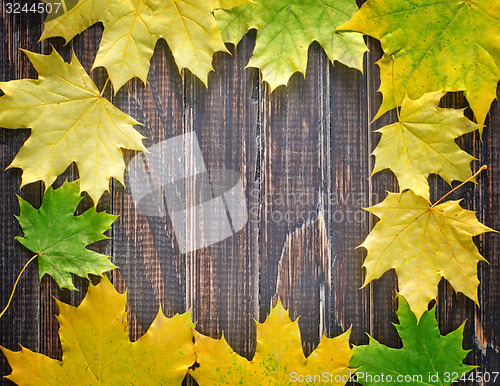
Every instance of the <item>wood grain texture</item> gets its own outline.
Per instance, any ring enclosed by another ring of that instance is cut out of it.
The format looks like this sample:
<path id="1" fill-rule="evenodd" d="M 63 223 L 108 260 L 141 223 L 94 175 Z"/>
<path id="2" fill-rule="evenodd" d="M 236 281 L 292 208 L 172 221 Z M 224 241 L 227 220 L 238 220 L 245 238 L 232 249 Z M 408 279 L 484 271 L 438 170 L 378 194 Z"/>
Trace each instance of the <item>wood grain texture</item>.
<path id="1" fill-rule="evenodd" d="M 313 344 L 317 346 L 325 331 L 325 324 L 329 310 L 329 298 L 331 291 L 331 266 L 332 260 L 330 247 L 326 230 L 326 224 L 322 212 L 319 212 L 317 221 L 309 220 L 298 229 L 286 238 L 279 262 L 276 289 L 274 303 L 281 299 L 284 307 L 289 311 L 290 320 L 299 318 L 299 327 L 301 331 L 306 331 L 309 338 L 316 337 L 314 341 L 310 342 L 304 341 L 304 350 L 308 355 L 313 349 Z"/>
<path id="2" fill-rule="evenodd" d="M 330 128 L 329 113 L 329 64 L 318 44 L 314 44 L 309 52 L 309 62 L 306 78 L 298 74 L 291 77 L 288 87 L 281 86 L 271 94 L 265 84 L 261 100 L 262 118 L 261 135 L 262 147 L 260 229 L 260 322 L 264 321 L 268 314 L 275 295 L 280 260 L 285 251 L 287 240 L 308 222 L 315 222 L 322 215 L 326 218 L 330 182 L 329 163 Z M 293 306 L 291 315 L 295 318 L 299 316 L 298 311 L 306 318 L 298 324 L 304 323 L 314 314 L 318 315 L 323 307 L 321 324 L 327 325 L 329 296 L 327 280 L 310 282 L 312 292 L 322 293 L 327 303 L 311 302 L 297 309 Z M 319 335 L 314 330 L 303 334 L 303 343 L 307 353 L 319 343 Z M 296 239 L 296 244 L 307 244 L 306 236 L 307 232 L 300 233 L 303 240 Z M 309 257 L 323 261 L 327 256 L 314 256 L 314 250 Z M 319 248 L 318 253 L 323 254 L 323 249 Z M 296 284 L 300 286 L 298 276 Z"/>
<path id="3" fill-rule="evenodd" d="M 250 57 L 254 40 L 246 36 L 230 56 L 222 53 L 216 54 L 214 62 L 215 73 L 210 74 L 210 84 L 208 89 L 197 79 L 190 75 L 185 75 L 186 95 L 185 131 L 195 131 L 198 139 L 206 166 L 209 171 L 225 169 L 236 171 L 240 177 L 248 197 L 254 187 L 259 150 L 256 135 L 258 116 L 258 106 L 252 98 L 256 81 L 255 70 L 245 70 L 244 68 Z M 251 357 L 254 351 L 255 327 L 253 320 L 258 317 L 258 254 L 258 221 L 250 211 L 247 226 L 233 236 L 211 246 L 186 255 L 186 292 L 187 306 L 192 308 L 198 331 L 213 337 L 220 337 L 222 333 L 234 350 L 244 356 Z"/>
<path id="4" fill-rule="evenodd" d="M 306 355 L 318 344 L 322 332 L 334 337 L 352 326 L 351 344 L 367 344 L 366 332 L 389 347 L 400 347 L 401 343 L 391 322 L 395 322 L 397 279 L 392 271 L 362 289 L 364 249 L 357 249 L 377 220 L 360 208 L 382 202 L 387 192 L 399 189 L 393 175 L 387 170 L 370 177 L 373 161 L 370 155 L 380 138 L 373 131 L 397 119 L 393 112 L 370 124 L 380 104 L 378 60 L 382 53 L 378 42 L 369 38 L 364 74 L 337 63 L 330 64 L 318 43 L 311 46 L 306 78 L 296 73 L 287 85 L 272 92 L 260 82 L 258 70 L 246 67 L 255 43 L 255 32 L 250 32 L 237 47 L 230 47 L 231 55 L 219 53 L 215 57 L 208 88 L 188 72 L 179 73 L 165 41 L 157 44 L 146 87 L 139 80 L 132 80 L 114 96 L 109 87 L 104 94 L 118 107 L 138 120 L 147 147 L 185 133 L 195 132 L 208 170 L 229 169 L 238 172 L 246 193 L 249 223 L 234 236 L 200 250 L 181 254 L 169 215 L 150 216 L 137 209 L 128 183 L 133 175 L 127 176 L 125 187 L 115 181 L 98 208 L 120 216 L 112 227 L 111 238 L 92 247 L 111 256 L 120 269 L 110 274 L 117 289 L 128 290 L 130 337 L 137 340 L 148 328 L 160 305 L 168 317 L 191 308 L 198 331 L 216 338 L 223 334 L 236 352 L 250 359 L 255 352 L 255 321 L 264 321 L 278 296 L 289 307 L 292 318 L 301 317 L 299 323 Z M 477 238 L 478 246 L 490 264 L 479 264 L 481 309 L 442 281 L 439 287 L 437 320 L 442 333 L 447 333 L 466 321 L 464 348 L 471 349 L 466 362 L 478 365 L 481 371 L 500 371 L 500 240 L 493 232 Z M 86 280 L 75 280 L 80 292 L 60 291 L 49 277 L 40 285 L 35 264 L 24 274 L 11 309 L 0 322 L 0 345 L 16 350 L 18 344 L 60 359 L 61 355 L 54 297 L 77 306 L 87 287 Z M 73 49 L 86 70 L 90 72 L 103 29 L 97 24 L 65 46 L 60 38 L 37 43 L 42 28 L 40 15 L 6 15 L 3 7 L 0 22 L 0 79 L 4 81 L 37 75 L 19 48 L 48 53 L 52 45 L 68 60 Z M 32 184 L 20 190 L 20 169 L 4 171 L 30 132 L 0 129 L 0 210 L 2 251 L 0 255 L 0 302 L 4 305 L 22 264 L 32 256 L 13 238 L 21 232 L 13 216 L 20 211 L 14 194 L 19 194 L 37 207 L 43 192 L 42 184 Z M 488 170 L 479 176 L 477 185 L 469 183 L 451 196 L 455 199 L 463 198 L 463 207 L 477 211 L 479 219 L 489 226 L 500 230 L 500 104 L 494 101 L 482 139 L 475 133 L 459 139 L 458 144 L 478 159 L 472 166 L 488 165 Z M 439 177 L 431 176 L 431 196 L 434 201 L 451 189 Z M 441 104 L 446 107 L 465 107 L 465 101 L 461 92 L 447 96 Z M 104 69 L 96 69 L 90 75 L 101 89 L 107 77 Z M 56 183 L 77 178 L 77 169 L 71 166 Z M 2 355 L 2 376 L 11 372 Z M 89 200 L 83 200 L 79 213 L 90 205 Z M 125 151 L 126 162 L 137 154 Z"/>
<path id="5" fill-rule="evenodd" d="M 330 107 L 331 121 L 331 186 L 330 207 L 331 239 L 333 263 L 332 277 L 332 303 L 330 307 L 332 315 L 332 335 L 337 335 L 352 326 L 352 343 L 359 344 L 368 342 L 365 332 L 373 332 L 369 330 L 371 319 L 369 289 L 360 290 L 363 283 L 363 274 L 361 270 L 364 254 L 364 250 L 356 249 L 362 242 L 369 229 L 369 216 L 361 207 L 368 207 L 377 196 L 371 190 L 369 175 L 370 148 L 368 123 L 370 118 L 368 86 L 362 74 L 337 63 L 331 71 L 330 79 L 331 83 Z M 366 59 L 364 72 L 368 75 L 369 67 Z"/>

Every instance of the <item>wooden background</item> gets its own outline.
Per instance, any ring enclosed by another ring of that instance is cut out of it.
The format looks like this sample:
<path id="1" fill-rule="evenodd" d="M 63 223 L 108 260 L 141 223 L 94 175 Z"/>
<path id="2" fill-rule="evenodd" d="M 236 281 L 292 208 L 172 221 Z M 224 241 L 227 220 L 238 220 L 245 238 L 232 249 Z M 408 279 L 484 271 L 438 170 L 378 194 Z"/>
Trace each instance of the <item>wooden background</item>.
<path id="1" fill-rule="evenodd" d="M 260 81 L 257 69 L 244 69 L 255 42 L 255 32 L 247 34 L 231 55 L 216 53 L 208 89 L 190 73 L 179 74 L 165 41 L 159 42 L 153 58 L 147 88 L 134 79 L 113 98 L 108 89 L 105 95 L 119 107 L 145 125 L 138 128 L 147 138 L 147 146 L 186 132 L 195 131 L 208 169 L 231 169 L 239 171 L 248 196 L 249 224 L 233 237 L 196 252 L 180 254 L 172 236 L 172 227 L 168 218 L 145 217 L 136 211 L 129 191 L 117 182 L 101 201 L 98 208 L 120 216 L 112 228 L 112 239 L 94 245 L 98 250 L 111 255 L 120 269 L 111 275 L 117 289 L 128 288 L 131 339 L 135 339 L 146 331 L 160 303 L 168 316 L 191 308 L 199 331 L 217 338 L 223 333 L 236 352 L 251 359 L 255 348 L 255 320 L 264 321 L 274 300 L 279 296 L 294 318 L 303 315 L 299 321 L 305 351 L 308 355 L 319 342 L 320 330 L 332 337 L 352 326 L 351 344 L 367 344 L 366 332 L 390 347 L 402 345 L 391 322 L 395 322 L 397 277 L 392 271 L 362 290 L 364 249 L 355 249 L 364 239 L 376 220 L 359 208 L 382 201 L 388 191 L 398 190 L 392 174 L 386 171 L 369 178 L 373 160 L 370 154 L 380 137 L 372 131 L 395 120 L 394 112 L 369 125 L 381 101 L 378 69 L 375 63 L 382 53 L 377 41 L 366 39 L 371 52 L 366 55 L 364 75 L 337 63 L 333 67 L 318 44 L 311 45 L 306 79 L 295 73 L 288 85 L 271 93 Z M 465 362 L 479 366 L 481 371 L 500 371 L 500 247 L 498 234 L 488 234 L 477 239 L 478 246 L 490 263 L 479 265 L 481 309 L 468 299 L 455 293 L 447 282 L 440 282 L 437 317 L 441 333 L 449 333 L 466 320 L 464 347 L 471 350 Z M 76 279 L 80 292 L 62 291 L 47 276 L 39 283 L 36 263 L 26 270 L 9 312 L 0 320 L 0 345 L 15 350 L 19 344 L 52 357 L 61 357 L 54 297 L 77 306 L 85 293 L 86 280 Z M 39 182 L 20 189 L 21 170 L 5 170 L 29 134 L 29 130 L 0 130 L 0 238 L 0 302 L 3 307 L 21 268 L 32 255 L 13 238 L 22 233 L 13 215 L 20 213 L 15 194 L 39 206 L 43 189 Z M 41 33 L 43 15 L 6 15 L 3 3 L 0 30 L 0 75 L 2 81 L 38 76 L 20 48 L 49 54 L 52 45 L 69 61 L 72 49 L 89 72 L 103 31 L 100 25 L 92 27 L 65 47 L 61 38 L 37 43 Z M 461 146 L 479 159 L 472 166 L 489 165 L 475 187 L 471 182 L 452 196 L 464 198 L 462 206 L 477 211 L 479 219 L 489 226 L 500 230 L 500 134 L 500 105 L 495 101 L 481 141 L 476 132 L 459 140 Z M 430 177 L 432 199 L 436 200 L 450 189 L 439 177 Z M 442 105 L 449 107 L 466 107 L 462 94 L 448 95 Z M 106 77 L 104 69 L 96 69 L 91 75 L 101 89 Z M 60 185 L 64 178 L 76 179 L 78 170 L 71 166 L 55 185 Z M 2 376 L 11 371 L 2 355 L 1 362 Z M 91 205 L 87 198 L 80 209 Z M 126 151 L 127 160 L 135 154 Z"/>

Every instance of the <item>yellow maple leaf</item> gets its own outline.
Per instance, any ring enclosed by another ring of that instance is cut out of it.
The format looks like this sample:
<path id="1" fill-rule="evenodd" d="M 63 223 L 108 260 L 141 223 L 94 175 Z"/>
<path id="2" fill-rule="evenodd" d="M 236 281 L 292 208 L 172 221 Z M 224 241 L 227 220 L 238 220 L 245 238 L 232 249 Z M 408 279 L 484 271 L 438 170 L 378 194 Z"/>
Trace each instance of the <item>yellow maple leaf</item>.
<path id="1" fill-rule="evenodd" d="M 477 265 L 479 261 L 487 261 L 480 255 L 472 237 L 494 230 L 480 223 L 477 219 L 474 212 L 461 208 L 458 201 L 449 201 L 431 206 L 427 200 L 409 190 L 402 193 L 389 193 L 384 201 L 366 210 L 380 219 L 361 246 L 367 249 L 368 253 L 363 265 L 366 269 L 366 278 L 363 286 L 380 277 L 388 270 L 395 269 L 398 279 L 399 291 L 407 300 L 418 321 L 428 307 L 428 303 L 437 297 L 439 281 L 445 277 L 457 292 L 461 292 L 478 304 L 477 290 L 479 283 L 477 276 Z"/>
<path id="2" fill-rule="evenodd" d="M 96 204 L 104 191 L 109 189 L 109 180 L 112 176 L 122 183 L 125 166 L 121 149 L 145 150 L 142 141 L 143 137 L 132 126 L 140 123 L 115 107 L 101 95 L 98 89 L 74 55 L 70 64 L 66 63 L 55 49 L 49 56 L 25 51 L 28 57 L 39 74 L 39 79 L 26 79 L 1 82 L 0 88 L 5 94 L 0 99 L 0 126 L 11 129 L 24 128 L 32 128 L 32 133 L 9 167 L 23 168 L 22 186 L 42 179 L 47 189 L 72 162 L 76 163 L 80 176 L 80 192 L 87 191 Z"/>
<path id="3" fill-rule="evenodd" d="M 60 326 L 59 332 L 63 353 L 62 362 L 24 348 L 17 352 L 2 348 L 13 371 L 7 378 L 21 386 L 46 384 L 53 385 L 99 385 L 103 384 L 120 385 L 170 385 L 181 384 L 190 366 L 196 361 L 192 340 L 192 325 L 189 313 L 166 318 L 160 310 L 147 333 L 133 343 L 129 341 L 127 327 L 126 294 L 119 294 L 106 277 L 96 286 L 90 285 L 86 296 L 78 308 L 57 301 L 61 315 L 57 316 Z"/>
<path id="4" fill-rule="evenodd" d="M 179 69 L 187 68 L 207 85 L 209 72 L 213 70 L 212 59 L 216 51 L 227 51 L 212 13 L 217 8 L 231 8 L 246 3 L 251 3 L 251 0 L 173 0 L 167 1 L 145 0 L 81 0 L 73 7 L 68 9 L 63 15 L 45 22 L 45 28 L 41 38 L 63 37 L 67 42 L 94 24 L 102 22 L 104 26 L 104 31 L 99 49 L 93 67 L 106 67 L 116 93 L 130 78 L 138 77 L 146 84 L 151 58 L 158 40 L 162 38 L 166 40 Z"/>
<path id="5" fill-rule="evenodd" d="M 450 184 L 455 180 L 464 181 L 472 175 L 469 163 L 475 158 L 459 148 L 455 141 L 456 138 L 470 132 L 478 130 L 481 126 L 474 123 L 465 117 L 462 110 L 438 108 L 438 105 L 442 95 L 442 91 L 426 94 L 419 99 L 415 101 L 405 97 L 402 104 L 399 122 L 384 127 L 376 131 L 382 134 L 381 140 L 373 153 L 376 159 L 372 175 L 386 168 L 392 169 L 398 180 L 400 190 L 410 189 L 416 194 L 424 197 L 429 201 L 429 185 L 427 179 L 430 174 L 439 174 L 444 180 Z"/>
<path id="6" fill-rule="evenodd" d="M 419 99 L 423 94 L 441 89 L 447 91 L 463 91 L 474 113 L 478 123 L 483 124 L 491 104 L 496 97 L 496 89 L 500 76 L 500 0 L 418 0 L 403 2 L 399 0 L 368 0 L 351 20 L 338 29 L 344 31 L 355 31 L 364 33 L 380 40 L 385 54 L 378 64 L 380 68 L 381 82 L 380 90 L 383 95 L 383 102 L 375 118 L 401 104 L 406 92 L 411 99 Z"/>
<path id="7" fill-rule="evenodd" d="M 195 332 L 195 349 L 199 366 L 190 373 L 201 386 L 210 385 L 233 385 L 237 384 L 252 385 L 280 385 L 296 384 L 303 385 L 316 382 L 334 385 L 343 385 L 347 382 L 354 371 L 347 367 L 352 354 L 349 344 L 350 329 L 336 338 L 323 338 L 318 346 L 309 357 L 305 358 L 302 347 L 298 321 L 291 322 L 288 315 L 279 301 L 263 324 L 257 323 L 257 345 L 254 358 L 250 361 L 236 354 L 227 343 L 224 338 L 217 340 Z"/>

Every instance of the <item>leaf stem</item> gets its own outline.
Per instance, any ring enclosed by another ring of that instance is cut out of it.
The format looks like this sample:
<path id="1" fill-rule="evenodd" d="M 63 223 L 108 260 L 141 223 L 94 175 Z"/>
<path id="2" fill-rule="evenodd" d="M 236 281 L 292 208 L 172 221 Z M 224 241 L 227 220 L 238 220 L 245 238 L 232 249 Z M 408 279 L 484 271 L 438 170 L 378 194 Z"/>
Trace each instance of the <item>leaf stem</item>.
<path id="1" fill-rule="evenodd" d="M 110 80 L 110 77 L 108 76 L 106 81 L 100 94 L 100 97 L 103 97 L 103 95 L 108 84 Z"/>
<path id="2" fill-rule="evenodd" d="M 7 304 L 0 314 L 0 320 L 9 307 L 13 298 L 16 288 L 21 277 L 23 273 L 27 267 L 33 260 L 39 256 L 39 254 L 36 254 L 25 264 L 18 276 L 15 282 L 14 286 Z"/>
<path id="3" fill-rule="evenodd" d="M 488 169 L 486 165 L 483 165 L 477 172 L 459 185 L 446 194 L 437 201 L 431 206 L 431 208 L 435 206 L 449 195 L 467 183 L 472 180 L 479 174 L 484 170 Z"/>

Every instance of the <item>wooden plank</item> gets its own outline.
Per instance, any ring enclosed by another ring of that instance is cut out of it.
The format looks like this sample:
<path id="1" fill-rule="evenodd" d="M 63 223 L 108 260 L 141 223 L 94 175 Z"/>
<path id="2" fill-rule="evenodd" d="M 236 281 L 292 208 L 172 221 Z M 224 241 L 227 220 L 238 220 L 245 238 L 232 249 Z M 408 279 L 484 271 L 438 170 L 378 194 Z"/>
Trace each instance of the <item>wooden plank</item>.
<path id="1" fill-rule="evenodd" d="M 475 313 L 470 322 L 473 326 L 472 342 L 474 350 L 474 363 L 480 366 L 478 370 L 484 373 L 499 371 L 500 367 L 500 290 L 498 284 L 500 280 L 500 239 L 498 234 L 490 233 L 479 239 L 480 250 L 490 264 L 480 263 L 479 276 L 480 281 L 479 296 L 480 308 L 475 307 Z M 494 229 L 500 230 L 500 220 L 498 214 L 500 210 L 500 196 L 498 192 L 500 188 L 500 137 L 497 132 L 500 127 L 500 106 L 498 99 L 493 103 L 485 128 L 482 141 L 477 141 L 479 148 L 478 165 L 486 164 L 489 169 L 478 178 L 479 185 L 476 191 L 481 204 L 476 207 L 479 219 Z M 500 89 L 497 89 L 497 98 L 500 98 Z"/>
<path id="2" fill-rule="evenodd" d="M 257 85 L 256 70 L 245 69 L 252 52 L 254 37 L 246 36 L 234 50 L 232 56 L 220 53 L 215 55 L 214 64 L 215 72 L 210 75 L 208 89 L 197 79 L 186 73 L 186 91 L 185 132 L 195 131 L 200 145 L 207 170 L 227 169 L 236 171 L 240 176 L 247 198 L 251 195 L 256 186 L 256 178 L 259 152 L 257 135 L 258 105 L 253 98 L 254 90 Z M 220 337 L 222 333 L 233 349 L 240 354 L 249 357 L 253 356 L 255 341 L 255 324 L 258 314 L 258 221 L 249 207 L 249 220 L 244 228 L 231 237 L 203 249 L 186 254 L 186 292 L 187 306 L 192 307 L 194 319 L 198 322 L 197 329 L 204 334 L 214 337 Z"/>
<path id="3" fill-rule="evenodd" d="M 115 182 L 114 186 L 113 213 L 120 216 L 115 224 L 113 234 L 113 253 L 116 263 L 120 268 L 119 273 L 124 279 L 119 286 L 123 290 L 127 289 L 130 308 L 131 337 L 138 338 L 142 331 L 146 331 L 156 315 L 160 304 L 168 317 L 185 311 L 185 276 L 184 259 L 175 248 L 174 241 L 169 235 L 173 234 L 171 225 L 167 217 L 146 216 L 141 210 L 137 210 L 131 195 L 130 183 L 134 176 L 129 175 L 126 179 L 126 188 Z M 118 92 L 114 101 L 121 110 L 128 113 L 144 125 L 137 128 L 146 138 L 144 142 L 147 148 L 183 132 L 183 81 L 177 70 L 171 54 L 165 42 L 159 42 L 151 63 L 151 67 L 146 88 L 139 80 L 133 80 L 122 90 Z M 126 151 L 125 155 L 127 162 L 137 154 Z"/>
<path id="4" fill-rule="evenodd" d="M 486 313 L 489 322 L 494 326 L 498 326 L 498 320 L 492 315 L 478 309 L 471 300 L 466 298 L 461 294 L 457 294 L 449 284 L 444 280 L 440 283 L 437 307 L 437 317 L 440 330 L 444 334 L 456 329 L 467 320 L 464 336 L 464 347 L 474 349 L 467 357 L 466 362 L 476 364 L 484 371 L 494 371 L 498 366 L 499 357 L 494 345 L 485 340 L 485 331 L 492 331 L 491 327 L 483 322 Z M 381 280 L 386 282 L 374 283 L 372 289 L 372 299 L 377 301 L 372 304 L 380 310 L 371 309 L 371 317 L 377 319 L 372 326 L 372 333 L 385 344 L 396 348 L 401 343 L 389 323 L 396 320 L 394 316 L 388 319 L 396 311 L 396 303 L 387 301 L 392 298 L 389 294 L 398 285 L 393 273 L 383 275 Z M 467 209 L 479 211 L 479 219 L 491 227 L 495 225 L 486 220 L 488 213 L 495 213 L 496 208 L 488 195 L 493 193 L 492 189 L 488 188 L 489 184 L 484 185 L 484 181 L 489 178 L 492 184 L 494 179 L 490 164 L 490 169 L 487 173 L 489 177 L 479 177 L 480 184 L 476 187 L 470 183 L 450 196 L 449 199 L 463 199 L 462 206 Z M 480 162 L 474 163 L 475 170 L 484 163 L 488 164 L 496 161 L 495 157 L 490 161 L 491 154 L 496 154 L 494 150 L 485 150 L 485 146 L 480 140 L 476 133 L 463 137 L 457 141 L 462 148 L 480 159 Z M 440 178 L 432 175 L 429 180 L 431 187 L 431 198 L 434 202 L 452 189 Z M 462 93 L 448 94 L 442 103 L 442 107 L 457 108 L 467 107 L 467 103 Z M 372 185 L 379 185 L 375 190 L 381 191 L 384 186 L 388 187 L 393 186 L 392 191 L 397 191 L 397 184 L 388 172 L 384 175 L 374 176 Z M 479 239 L 480 250 L 489 259 L 495 248 L 484 247 L 482 239 L 494 240 L 494 235 L 487 235 Z M 394 121 L 396 117 L 385 116 L 373 124 L 373 128 L 377 128 Z M 372 67 L 375 77 L 369 76 L 368 82 L 373 84 L 372 89 L 379 84 L 378 68 Z M 487 273 L 489 266 L 479 263 L 479 270 L 480 276 L 488 278 L 492 273 Z M 480 285 L 480 292 L 489 294 L 492 286 L 487 282 Z M 376 54 L 380 47 L 375 43 L 371 43 L 371 52 Z M 491 124 L 495 125 L 495 104 L 492 111 Z M 498 268 L 494 266 L 493 275 L 498 275 Z M 472 118 L 470 110 L 466 114 Z M 473 384 L 470 382 L 463 382 L 460 384 Z M 489 312 L 494 308 L 486 307 Z M 385 181 L 376 181 L 382 177 Z M 373 142 L 379 141 L 375 138 Z"/>
<path id="5" fill-rule="evenodd" d="M 281 256 L 286 255 L 286 241 L 294 233 L 295 240 L 300 234 L 303 240 L 297 240 L 298 245 L 312 246 L 306 238 L 311 234 L 307 232 L 295 232 L 309 221 L 317 221 L 321 212 L 325 219 L 326 233 L 330 232 L 327 198 L 331 191 L 330 163 L 329 159 L 330 131 L 329 65 L 326 56 L 318 44 L 313 44 L 309 50 L 307 74 L 305 80 L 301 74 L 293 75 L 287 87 L 280 87 L 271 94 L 266 84 L 261 103 L 261 112 L 262 120 L 259 133 L 262 144 L 261 162 L 260 253 L 261 264 L 260 273 L 260 321 L 263 322 L 269 313 L 272 302 L 275 300 L 278 271 Z M 292 319 L 302 316 L 299 320 L 304 348 L 307 355 L 318 343 L 320 335 L 318 325 L 328 326 L 330 314 L 329 307 L 330 287 L 329 278 L 325 278 L 324 274 L 331 271 L 331 259 L 327 256 L 321 256 L 324 252 L 324 247 L 317 250 L 303 251 L 311 255 L 315 252 L 321 255 L 315 257 L 318 262 L 327 262 L 327 266 L 321 263 L 318 269 L 325 270 L 316 276 L 309 273 L 293 283 L 301 288 L 308 284 L 314 292 L 323 296 L 312 301 L 297 298 L 285 299 Z M 315 320 L 317 327 L 310 330 L 305 327 L 311 327 Z M 300 255 L 300 251 L 289 256 L 296 257 Z M 302 280 L 312 280 L 307 284 Z"/>
<path id="6" fill-rule="evenodd" d="M 461 294 L 457 294 L 449 284 L 443 280 L 440 284 L 437 307 L 437 317 L 440 330 L 444 334 L 456 329 L 467 320 L 464 336 L 464 347 L 475 349 L 467 357 L 466 362 L 478 365 L 485 371 L 494 371 L 498 366 L 498 355 L 486 343 L 484 347 L 477 342 L 484 342 L 484 332 L 492 329 L 480 322 L 478 316 L 473 323 L 476 308 L 471 300 L 466 298 Z M 373 308 L 370 315 L 375 319 L 371 329 L 376 338 L 388 346 L 395 347 L 399 346 L 401 342 L 388 322 L 397 320 L 394 316 L 397 304 L 389 299 L 394 299 L 393 293 L 398 284 L 393 272 L 385 274 L 380 283 L 374 283 L 372 289 Z M 462 206 L 471 210 L 479 210 L 480 220 L 484 221 L 486 213 L 495 213 L 494 209 L 491 211 L 487 210 L 485 204 L 492 201 L 487 197 L 486 186 L 481 185 L 485 177 L 480 177 L 481 184 L 476 188 L 472 184 L 468 184 L 450 196 L 449 199 L 464 199 Z M 482 155 L 484 151 L 477 134 L 471 134 L 457 141 L 462 148 L 479 158 L 481 162 L 474 164 L 476 169 L 484 163 L 489 163 L 488 158 Z M 431 198 L 434 202 L 452 189 L 440 178 L 432 175 L 429 180 L 431 187 Z M 373 177 L 374 190 L 382 191 L 384 187 L 397 192 L 397 185 L 390 174 L 384 171 L 385 175 Z M 461 93 L 447 95 L 441 106 L 452 108 L 462 108 L 467 106 L 465 99 Z M 392 116 L 383 117 L 372 125 L 375 129 L 394 121 L 396 117 Z M 375 75 L 367 80 L 373 84 L 372 89 L 379 84 L 377 67 L 372 67 Z M 371 52 L 376 54 L 380 47 L 375 43 L 371 43 Z M 488 259 L 492 249 L 483 247 L 482 251 Z M 479 268 L 480 275 L 488 267 L 480 263 Z M 498 322 L 493 316 L 489 318 L 495 326 Z M 487 292 L 491 286 L 484 282 L 480 288 L 486 284 Z M 499 272 L 496 266 L 493 272 Z M 472 384 L 470 381 L 460 384 Z M 486 239 L 493 237 L 487 234 Z M 485 357 L 486 350 L 490 354 Z M 375 138 L 374 142 L 379 141 Z"/>
<path id="7" fill-rule="evenodd" d="M 333 296 L 332 308 L 334 327 L 336 335 L 352 326 L 351 342 L 357 344 L 364 343 L 367 339 L 365 332 L 369 331 L 372 316 L 368 289 L 360 290 L 363 283 L 362 263 L 365 253 L 362 249 L 356 249 L 362 242 L 368 231 L 368 214 L 361 209 L 370 205 L 377 194 L 370 191 L 369 149 L 369 134 L 368 123 L 371 118 L 368 104 L 371 96 L 364 76 L 358 71 L 337 64 L 331 72 L 331 108 L 332 135 L 331 143 L 332 203 L 331 207 L 332 239 L 332 255 L 335 263 L 333 273 Z M 365 73 L 369 73 L 366 67 Z"/>
<path id="8" fill-rule="evenodd" d="M 331 253 L 326 228 L 326 224 L 321 211 L 316 221 L 309 220 L 293 233 L 287 236 L 279 262 L 276 289 L 275 302 L 279 299 L 283 302 L 283 306 L 290 311 L 292 321 L 300 315 L 299 324 L 301 335 L 305 341 L 305 352 L 310 353 L 313 349 L 311 339 L 316 346 L 329 326 L 324 324 L 329 312 L 331 285 Z"/>

